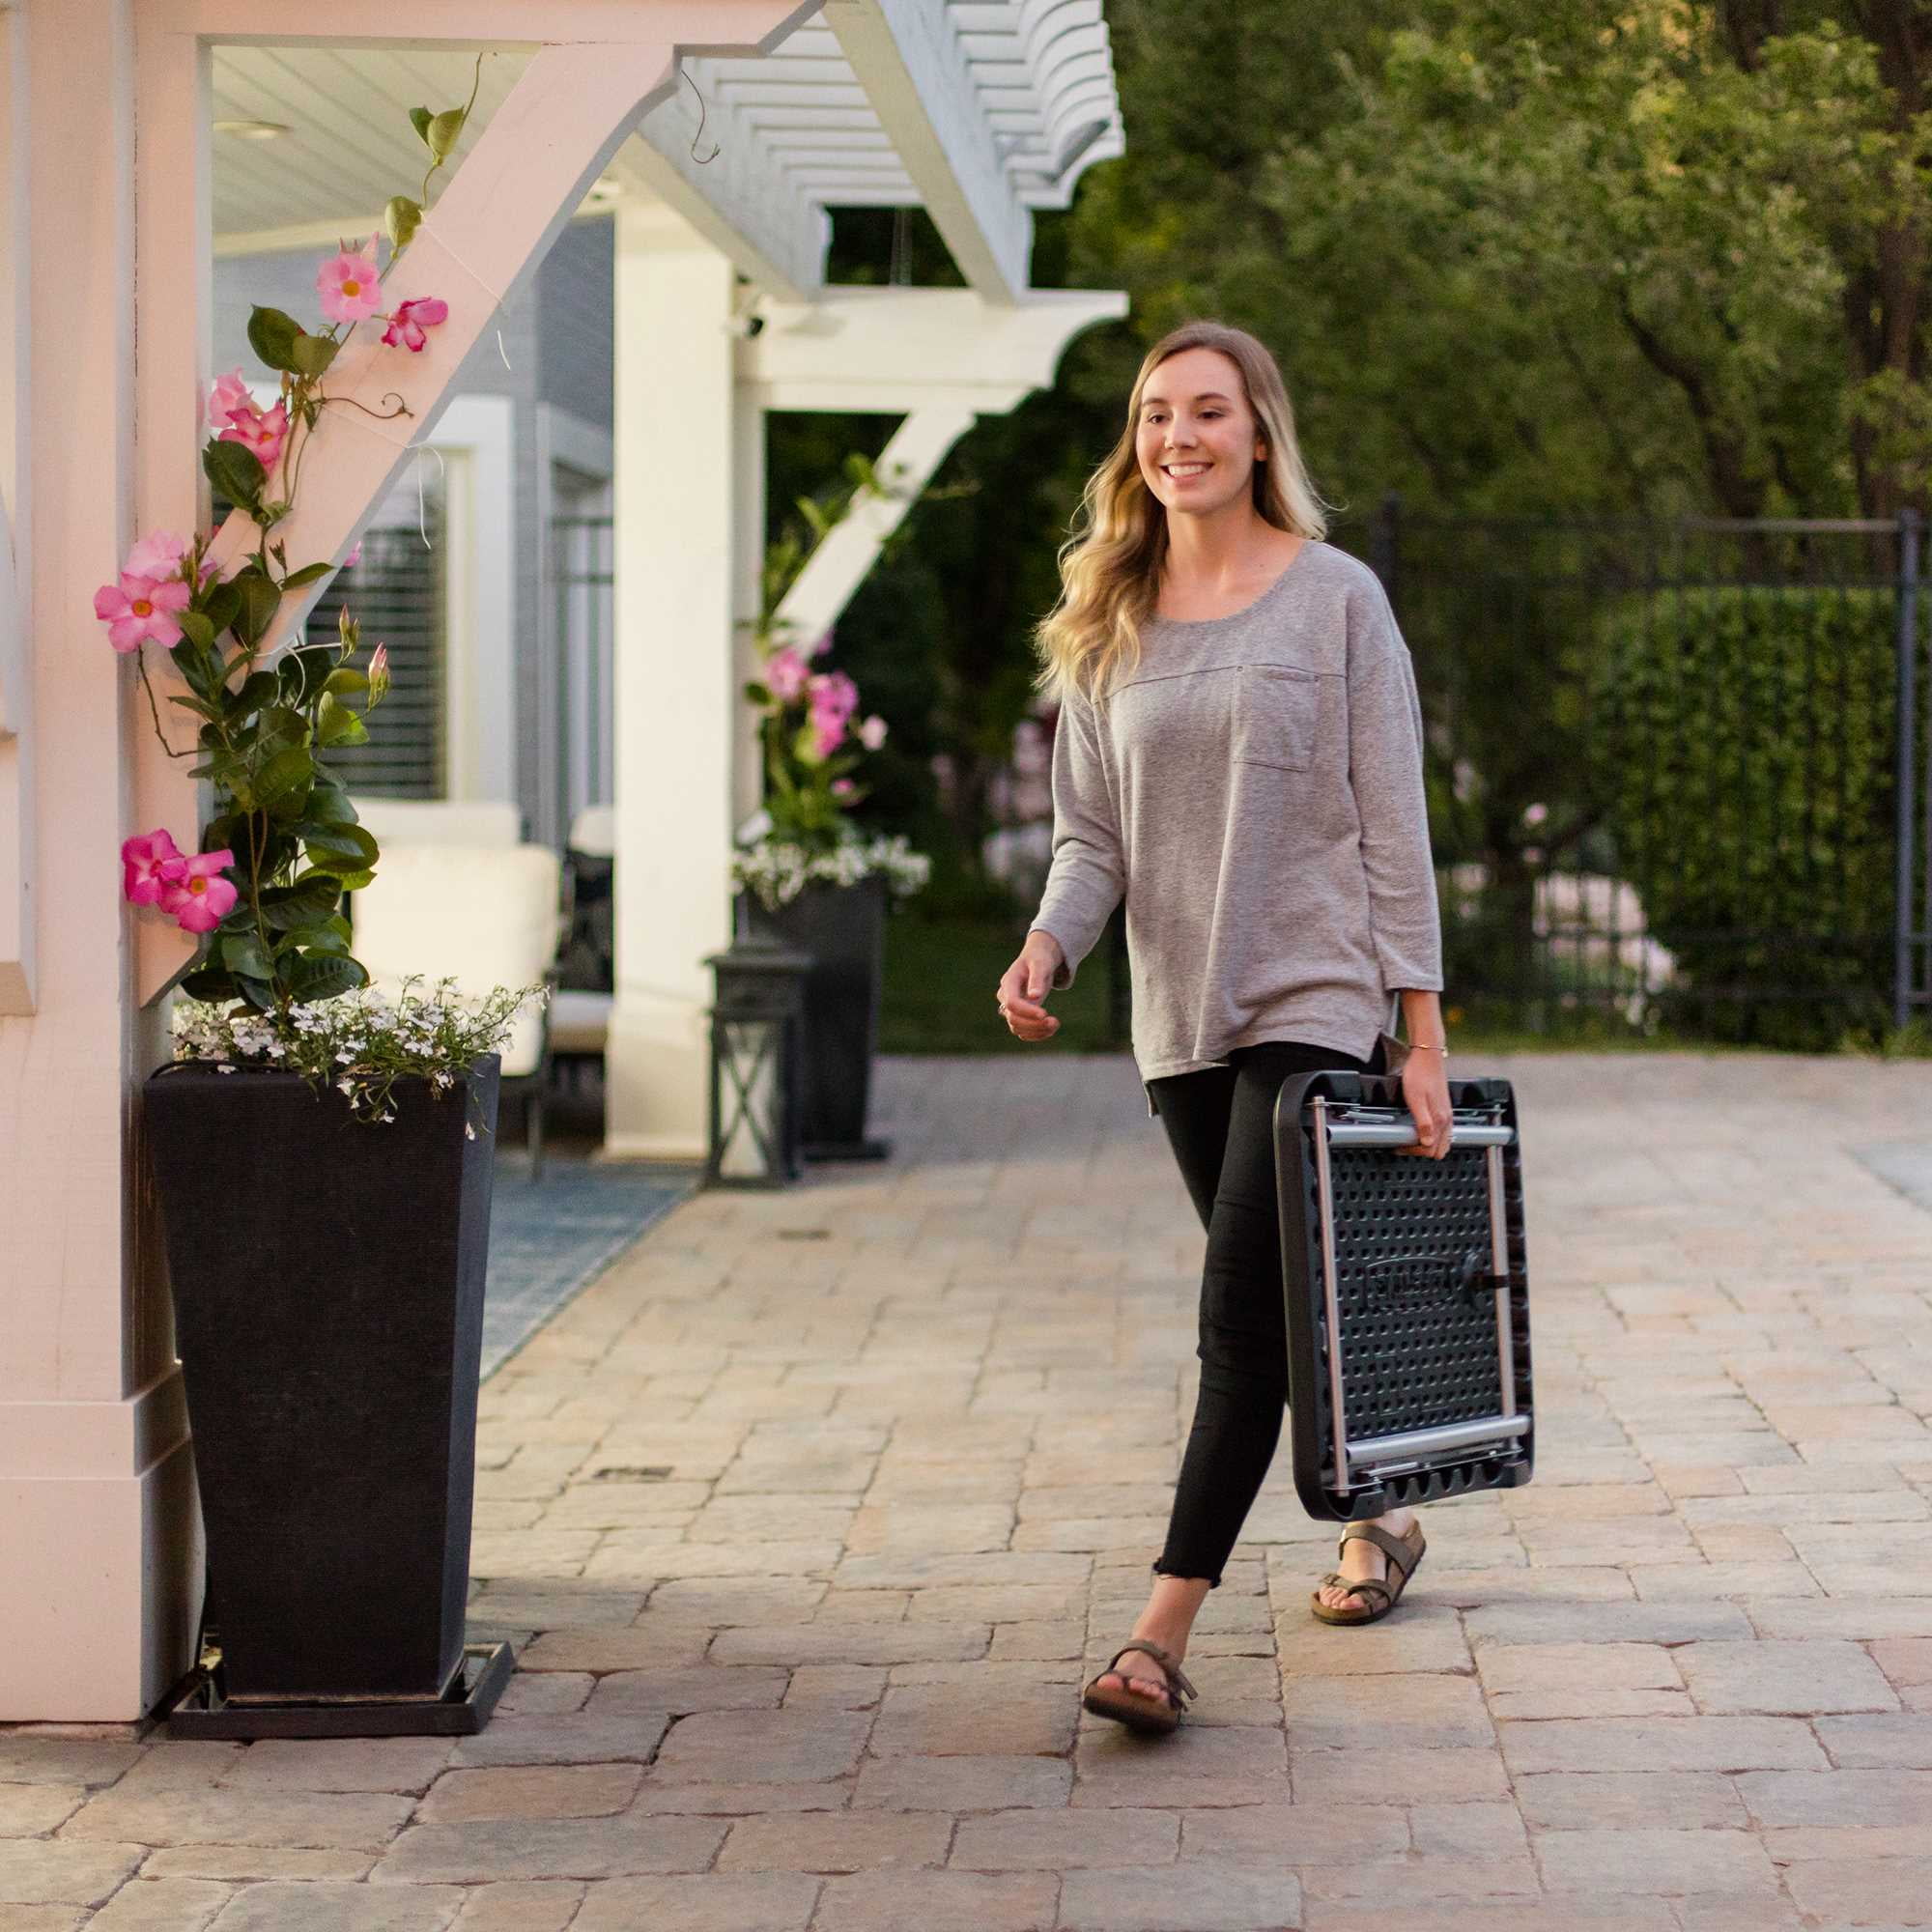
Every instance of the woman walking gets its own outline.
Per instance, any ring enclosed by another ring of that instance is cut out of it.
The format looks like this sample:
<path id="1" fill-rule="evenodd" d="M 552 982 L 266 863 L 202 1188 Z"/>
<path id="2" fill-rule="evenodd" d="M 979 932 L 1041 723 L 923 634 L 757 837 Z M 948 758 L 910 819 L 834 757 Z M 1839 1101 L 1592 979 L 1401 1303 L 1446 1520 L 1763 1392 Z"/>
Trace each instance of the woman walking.
<path id="1" fill-rule="evenodd" d="M 1180 1668 L 1193 1622 L 1227 1560 L 1276 1450 L 1287 1389 L 1287 1348 L 1271 1132 L 1273 1101 L 1288 1075 L 1329 1067 L 1382 1072 L 1381 1028 L 1398 990 L 1411 1051 L 1400 1077 L 1424 1158 L 1450 1150 L 1439 929 L 1423 787 L 1421 713 L 1408 654 L 1375 574 L 1324 541 L 1322 507 L 1304 471 L 1285 384 L 1268 350 L 1246 331 L 1200 321 L 1172 331 L 1144 359 L 1121 440 L 1086 486 L 1084 527 L 1062 551 L 1063 596 L 1038 630 L 1042 684 L 1061 699 L 1053 754 L 1054 854 L 1037 920 L 997 991 L 998 1009 L 1018 1038 L 1040 1041 L 1059 1029 L 1043 999 L 1067 985 L 1124 895 L 1137 1066 L 1208 1235 L 1199 1320 L 1200 1394 L 1151 1593 L 1126 1646 L 1085 1690 L 1086 1708 L 1145 1730 L 1172 1730 L 1193 1691 Z M 1311 1596 L 1311 1613 L 1329 1623 L 1372 1623 L 1393 1607 L 1425 1546 L 1413 1509 L 1346 1527 L 1339 1561 Z"/>

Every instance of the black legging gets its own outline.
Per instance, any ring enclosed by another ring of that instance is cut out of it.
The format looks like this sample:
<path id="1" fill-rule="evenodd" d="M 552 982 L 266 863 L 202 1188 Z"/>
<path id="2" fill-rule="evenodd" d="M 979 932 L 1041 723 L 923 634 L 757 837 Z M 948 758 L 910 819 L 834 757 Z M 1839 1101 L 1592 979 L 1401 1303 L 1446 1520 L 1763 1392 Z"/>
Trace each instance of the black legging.
<path id="1" fill-rule="evenodd" d="M 1199 1319 L 1200 1390 L 1158 1573 L 1221 1582 L 1222 1571 L 1269 1466 L 1281 1433 L 1288 1385 L 1286 1327 L 1272 1135 L 1273 1109 L 1282 1082 L 1292 1074 L 1333 1068 L 1377 1072 L 1382 1065 L 1380 1044 L 1368 1064 L 1334 1049 L 1290 1040 L 1269 1040 L 1232 1050 L 1229 1065 L 1153 1080 L 1159 1115 L 1208 1236 Z"/>

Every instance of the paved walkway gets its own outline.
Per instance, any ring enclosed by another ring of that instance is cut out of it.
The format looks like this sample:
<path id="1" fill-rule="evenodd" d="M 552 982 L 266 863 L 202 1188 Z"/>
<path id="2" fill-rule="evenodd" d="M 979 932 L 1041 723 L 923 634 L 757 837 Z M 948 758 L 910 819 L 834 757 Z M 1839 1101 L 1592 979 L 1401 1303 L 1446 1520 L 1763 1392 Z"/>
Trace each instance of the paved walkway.
<path id="1" fill-rule="evenodd" d="M 1338 1932 L 1381 1921 L 1437 1932 L 1760 1932 L 1932 1922 L 1932 1217 L 1851 1151 L 1932 1137 L 1932 1065 L 1675 1057 L 1529 1058 L 1507 1064 L 1526 1117 L 1539 1464 L 1527 1489 L 1430 1510 L 1431 1554 L 1398 1614 L 1368 1632 L 1319 1627 L 1304 1605 L 1333 1548 L 1279 1481 L 1263 1499 L 1190 1658 L 1200 1718 L 1174 1740 L 1147 1745 L 1076 1714 L 1083 1661 L 1117 1644 L 1141 1598 L 1187 1413 L 1199 1230 L 1126 1063 L 1038 1057 L 887 1065 L 878 1122 L 897 1142 L 890 1167 L 821 1170 L 781 1197 L 707 1193 L 676 1209 L 485 1389 L 475 1618 L 527 1646 L 500 1716 L 473 1742 L 153 1746 L 0 1734 L 3 1932 L 994 1932 L 1053 1926 L 1110 1932 Z"/>

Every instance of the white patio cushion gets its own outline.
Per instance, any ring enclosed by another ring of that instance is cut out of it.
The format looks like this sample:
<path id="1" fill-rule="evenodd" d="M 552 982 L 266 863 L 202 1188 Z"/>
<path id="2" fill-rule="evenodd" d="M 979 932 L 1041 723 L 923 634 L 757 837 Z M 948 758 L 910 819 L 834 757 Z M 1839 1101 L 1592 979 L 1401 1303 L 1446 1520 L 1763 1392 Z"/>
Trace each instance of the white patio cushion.
<path id="1" fill-rule="evenodd" d="M 495 800 L 413 800 L 353 797 L 360 820 L 383 846 L 399 843 L 516 845 L 522 839 L 522 813 L 515 802 Z"/>
<path id="2" fill-rule="evenodd" d="M 590 856 L 613 857 L 615 847 L 615 807 L 609 805 L 592 805 L 579 811 L 572 821 L 568 842 L 571 849 Z"/>
<path id="3" fill-rule="evenodd" d="M 554 993 L 551 1009 L 551 1043 L 554 1053 L 602 1054 L 605 1050 L 614 996 L 611 992 L 565 988 Z"/>
<path id="4" fill-rule="evenodd" d="M 537 845 L 400 844 L 384 849 L 372 883 L 352 895 L 353 949 L 378 987 L 394 1000 L 406 976 L 422 975 L 418 992 L 448 975 L 466 995 L 484 996 L 498 986 L 517 987 L 540 980 L 555 960 L 559 930 L 560 860 L 551 848 Z M 505 1078 L 534 1072 L 541 1057 L 543 1014 L 534 1002 L 520 1017 L 501 1054 Z"/>

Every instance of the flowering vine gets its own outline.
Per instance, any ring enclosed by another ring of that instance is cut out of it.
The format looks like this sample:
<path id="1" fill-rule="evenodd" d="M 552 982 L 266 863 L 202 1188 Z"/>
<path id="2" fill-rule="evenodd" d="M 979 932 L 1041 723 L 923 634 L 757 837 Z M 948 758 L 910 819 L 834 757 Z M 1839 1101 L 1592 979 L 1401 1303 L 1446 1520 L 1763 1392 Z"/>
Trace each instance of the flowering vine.
<path id="1" fill-rule="evenodd" d="M 362 322 L 382 322 L 384 346 L 418 355 L 450 312 L 441 298 L 416 296 L 387 310 L 382 283 L 420 226 L 430 181 L 453 151 L 476 99 L 474 84 L 468 104 L 436 114 L 418 107 L 410 116 L 430 156 L 420 193 L 389 200 L 383 222 L 390 252 L 385 270 L 374 235 L 322 262 L 315 282 L 325 327 L 312 331 L 281 310 L 255 305 L 246 330 L 253 353 L 279 377 L 273 400 L 259 402 L 238 367 L 212 386 L 202 467 L 213 488 L 253 522 L 257 546 L 223 573 L 208 554 L 213 535 L 145 534 L 132 548 L 115 579 L 93 601 L 113 650 L 135 655 L 157 734 L 170 756 L 198 756 L 192 775 L 211 781 L 215 805 L 193 854 L 182 852 L 165 827 L 128 838 L 122 849 L 125 897 L 155 909 L 201 940 L 194 958 L 170 982 L 200 1001 L 237 1000 L 284 1025 L 294 1008 L 367 985 L 367 971 L 350 955 L 351 927 L 338 910 L 342 895 L 370 881 L 380 852 L 324 754 L 367 741 L 366 719 L 389 691 L 387 648 L 379 644 L 359 669 L 360 627 L 344 607 L 332 644 L 294 645 L 263 663 L 263 651 L 282 600 L 355 558 L 294 565 L 273 533 L 295 506 L 303 454 L 325 409 L 355 399 L 327 393 L 327 376 L 349 333 Z M 165 650 L 186 689 L 166 700 L 200 720 L 195 746 L 185 753 L 169 744 L 142 654 L 149 643 Z M 387 417 L 412 414 L 401 396 L 391 394 Z"/>
<path id="2" fill-rule="evenodd" d="M 808 855 L 826 853 L 856 838 L 843 815 L 868 795 L 851 775 L 861 762 L 860 751 L 875 752 L 884 744 L 889 726 L 876 713 L 853 725 L 860 705 L 857 686 L 846 671 L 811 668 L 832 647 L 831 630 L 804 648 L 790 639 L 794 624 L 776 615 L 783 597 L 815 548 L 864 497 L 889 494 L 871 464 L 856 452 L 845 460 L 850 486 L 829 507 L 809 497 L 797 500 L 812 541 L 792 529 L 768 548 L 763 575 L 763 610 L 752 632 L 761 662 L 761 676 L 745 684 L 745 696 L 758 711 L 769 839 Z"/>

